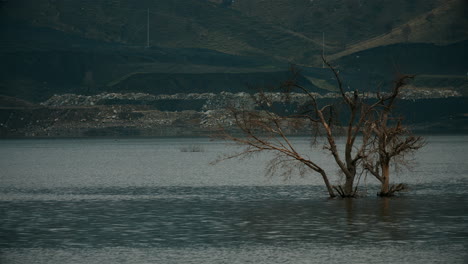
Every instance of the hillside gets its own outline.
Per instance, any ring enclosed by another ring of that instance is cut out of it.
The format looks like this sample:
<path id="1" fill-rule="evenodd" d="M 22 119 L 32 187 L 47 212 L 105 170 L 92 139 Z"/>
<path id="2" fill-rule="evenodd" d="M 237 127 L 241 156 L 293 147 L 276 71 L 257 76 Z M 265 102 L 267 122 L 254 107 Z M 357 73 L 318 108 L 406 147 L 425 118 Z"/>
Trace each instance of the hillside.
<path id="1" fill-rule="evenodd" d="M 68 1 L 38 0 L 17 0 L 4 3 L 2 9 L 2 16 L 20 21 L 26 22 L 33 26 L 53 28 L 86 38 L 135 46 L 145 46 L 147 42 L 147 18 L 149 18 L 150 45 L 177 48 L 200 48 L 211 49 L 230 54 L 250 54 L 265 55 L 286 61 L 309 64 L 320 54 L 322 47 L 322 34 L 325 33 L 325 48 L 328 54 L 357 52 L 360 45 L 365 49 L 408 41 L 422 43 L 448 44 L 468 39 L 466 0 L 396 0 L 391 2 L 382 0 L 278 0 L 272 1 L 250 0 L 237 0 L 228 5 L 221 1 L 193 0 L 132 1 L 128 0 Z M 401 33 L 408 24 L 412 28 L 408 37 Z"/>
<path id="2" fill-rule="evenodd" d="M 365 50 L 400 43 L 404 43 L 408 44 L 415 43 L 421 43 L 443 45 L 448 45 L 466 40 L 468 33 L 468 2 L 457 0 L 446 0 L 437 7 L 417 15 L 401 24 L 393 27 L 383 34 L 355 43 L 349 45 L 343 50 L 329 56 L 329 60 L 335 60 L 348 55 Z"/>
<path id="3" fill-rule="evenodd" d="M 349 86 L 363 86 L 372 91 L 381 80 L 389 81 L 397 69 L 429 76 L 419 80 L 418 85 L 435 88 L 441 83 L 447 88 L 466 90 L 465 84 L 459 83 L 466 70 L 466 54 L 468 39 L 467 5 L 465 0 L 398 0 L 393 1 L 375 0 L 277 0 L 273 1 L 251 0 L 163 0 L 159 1 L 103 0 L 64 1 L 50 0 L 16 0 L 0 2 L 0 61 L 0 94 L 40 102 L 56 94 L 70 93 L 83 94 L 95 94 L 103 92 L 142 92 L 157 94 L 248 91 L 247 86 L 266 85 L 273 84 L 286 77 L 288 65 L 293 63 L 301 66 L 303 75 L 302 82 L 313 91 L 323 93 L 334 89 L 330 73 L 323 69 L 319 58 L 323 47 L 327 56 L 341 71 Z M 437 75 L 449 76 L 442 83 Z"/>

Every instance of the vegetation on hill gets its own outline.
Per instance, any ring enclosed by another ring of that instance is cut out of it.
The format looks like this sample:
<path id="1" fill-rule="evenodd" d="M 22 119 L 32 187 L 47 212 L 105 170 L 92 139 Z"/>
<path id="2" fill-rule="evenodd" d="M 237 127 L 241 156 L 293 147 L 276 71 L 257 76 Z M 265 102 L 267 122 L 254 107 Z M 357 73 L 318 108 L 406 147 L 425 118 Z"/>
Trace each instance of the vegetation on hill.
<path id="1" fill-rule="evenodd" d="M 306 84 L 316 91 L 331 90 L 330 79 L 317 60 L 323 49 L 329 60 L 334 60 L 349 82 L 349 86 L 375 87 L 381 79 L 391 79 L 396 69 L 406 70 L 425 75 L 455 75 L 459 79 L 447 81 L 463 91 L 464 84 L 459 84 L 460 76 L 465 74 L 468 24 L 468 4 L 463 0 L 396 0 L 391 2 L 382 0 L 283 0 L 268 1 L 256 0 L 165 0 L 157 1 L 105 0 L 87 1 L 17 0 L 0 2 L 0 34 L 2 38 L 0 45 L 0 94 L 26 99 L 37 102 L 44 100 L 55 94 L 69 93 L 90 94 L 109 91 L 142 91 L 155 94 L 160 93 L 192 92 L 241 91 L 249 84 L 272 82 L 292 63 L 302 66 Z M 427 78 L 421 85 L 435 87 L 434 78 Z"/>
<path id="2" fill-rule="evenodd" d="M 126 0 L 73 1 L 33 0 L 7 1 L 2 8 L 2 14 L 12 19 L 26 21 L 34 26 L 48 27 L 96 40 L 121 43 L 128 45 L 145 46 L 147 42 L 147 18 L 149 17 L 150 45 L 167 47 L 211 49 L 230 54 L 250 54 L 265 55 L 283 60 L 309 64 L 321 53 L 323 32 L 325 35 L 326 53 L 355 52 L 365 43 L 365 49 L 374 47 L 408 41 L 415 42 L 445 44 L 466 40 L 468 31 L 465 0 L 396 0 L 391 2 L 382 0 L 286 0 L 266 1 L 256 0 L 220 1 L 194 0 L 132 1 Z"/>

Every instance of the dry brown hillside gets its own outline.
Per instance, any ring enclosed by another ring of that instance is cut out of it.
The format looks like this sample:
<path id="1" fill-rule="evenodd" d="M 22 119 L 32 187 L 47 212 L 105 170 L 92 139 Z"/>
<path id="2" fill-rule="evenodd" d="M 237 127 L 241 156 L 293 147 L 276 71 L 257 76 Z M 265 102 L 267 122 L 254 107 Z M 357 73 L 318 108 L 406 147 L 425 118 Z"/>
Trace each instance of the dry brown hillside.
<path id="1" fill-rule="evenodd" d="M 353 53 L 377 47 L 398 43 L 431 43 L 440 45 L 444 45 L 468 39 L 468 21 L 463 12 L 468 8 L 465 0 L 447 0 L 443 4 L 404 23 L 397 26 L 387 33 L 356 43 L 349 45 L 347 48 L 328 57 L 331 60 L 335 60 Z"/>

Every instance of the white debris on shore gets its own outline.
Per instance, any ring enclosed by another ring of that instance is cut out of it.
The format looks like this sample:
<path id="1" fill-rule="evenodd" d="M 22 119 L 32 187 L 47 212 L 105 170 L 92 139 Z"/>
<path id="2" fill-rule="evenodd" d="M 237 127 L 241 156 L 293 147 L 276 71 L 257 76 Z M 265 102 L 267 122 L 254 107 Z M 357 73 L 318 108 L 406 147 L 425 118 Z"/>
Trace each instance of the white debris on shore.
<path id="1" fill-rule="evenodd" d="M 122 104 L 128 104 L 132 102 L 138 103 L 142 105 L 164 100 L 207 100 L 203 108 L 205 110 L 226 108 L 227 104 L 252 104 L 255 98 L 259 98 L 258 94 L 250 94 L 243 92 L 238 93 L 222 92 L 217 94 L 213 93 L 184 93 L 155 95 L 144 93 L 103 93 L 95 95 L 86 95 L 70 94 L 54 95 L 46 101 L 41 103 L 41 105 L 50 107 L 59 106 L 84 106 L 107 105 L 111 102 L 122 102 Z M 457 97 L 463 96 L 460 93 L 450 88 L 436 89 L 429 89 L 409 88 L 402 90 L 400 98 L 405 100 Z M 287 97 L 288 101 L 294 103 L 304 103 L 309 100 L 309 95 L 302 93 L 290 93 Z M 285 94 L 281 93 L 264 93 L 273 102 L 285 102 Z M 315 93 L 310 93 L 317 99 L 327 99 L 338 98 L 340 94 L 334 93 L 321 94 Z M 377 93 L 363 93 L 364 97 L 369 98 L 377 98 Z"/>

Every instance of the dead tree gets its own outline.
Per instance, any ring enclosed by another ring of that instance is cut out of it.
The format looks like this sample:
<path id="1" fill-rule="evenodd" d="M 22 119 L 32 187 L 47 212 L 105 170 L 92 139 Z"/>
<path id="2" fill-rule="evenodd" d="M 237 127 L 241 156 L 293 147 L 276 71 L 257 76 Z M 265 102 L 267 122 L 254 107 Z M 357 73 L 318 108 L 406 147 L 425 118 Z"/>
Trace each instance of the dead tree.
<path id="1" fill-rule="evenodd" d="M 292 127 L 299 127 L 303 126 L 306 120 L 281 116 L 267 110 L 251 110 L 240 108 L 229 108 L 233 117 L 235 125 L 242 133 L 239 137 L 222 127 L 218 138 L 226 139 L 247 147 L 242 151 L 222 157 L 218 161 L 235 158 L 239 158 L 257 154 L 261 152 L 271 152 L 275 154 L 274 158 L 269 163 L 267 169 L 267 174 L 273 174 L 282 168 L 284 177 L 290 177 L 294 170 L 297 169 L 300 175 L 304 175 L 308 169 L 318 173 L 322 177 L 328 193 L 331 198 L 336 197 L 325 170 L 318 164 L 303 154 L 299 153 L 288 138 L 285 129 Z M 266 93 L 261 92 L 254 99 L 258 107 L 268 107 L 272 105 L 273 101 Z"/>
<path id="2" fill-rule="evenodd" d="M 320 107 L 314 95 L 296 81 L 299 74 L 296 68 L 292 67 L 292 77 L 277 88 L 283 94 L 285 102 L 292 92 L 298 91 L 308 96 L 308 101 L 303 107 L 300 113 L 287 116 L 274 114 L 271 110 L 273 102 L 268 93 L 260 91 L 254 99 L 256 106 L 262 110 L 248 110 L 236 108 L 231 108 L 231 112 L 234 118 L 236 127 L 242 132 L 242 136 L 235 136 L 223 128 L 220 137 L 248 147 L 243 151 L 223 158 L 223 159 L 247 156 L 265 151 L 270 151 L 277 154 L 268 167 L 269 172 L 275 171 L 279 168 L 291 168 L 291 161 L 296 161 L 304 167 L 316 172 L 322 177 L 330 197 L 335 197 L 335 190 L 342 197 L 352 197 L 356 195 L 357 188 L 354 184 L 359 162 L 366 152 L 364 148 L 367 144 L 360 144 L 358 152 L 353 152 L 357 137 L 365 123 L 365 109 L 362 100 L 357 91 L 351 94 L 346 93 L 343 88 L 342 82 L 336 70 L 324 60 L 333 72 L 338 84 L 342 101 L 346 104 L 349 111 L 349 121 L 345 127 L 337 126 L 336 110 L 336 106 L 331 104 Z M 331 153 L 336 163 L 344 174 L 346 179 L 344 185 L 332 186 L 324 169 L 314 161 L 299 153 L 288 138 L 285 132 L 285 127 L 298 126 L 304 126 L 308 126 L 313 142 L 317 142 L 318 137 L 324 134 L 326 139 L 324 148 Z M 343 129 L 345 130 L 346 138 L 344 153 L 340 153 L 335 139 L 343 134 Z"/>
<path id="3" fill-rule="evenodd" d="M 308 94 L 311 100 L 309 104 L 311 106 L 313 115 L 319 118 L 314 119 L 310 116 L 306 116 L 319 126 L 325 131 L 326 139 L 325 147 L 333 157 L 335 162 L 345 177 L 345 181 L 344 185 L 338 185 L 333 187 L 341 197 L 355 197 L 358 187 L 355 183 L 360 167 L 361 162 L 366 156 L 368 144 L 369 134 L 363 134 L 362 130 L 366 127 L 367 121 L 373 110 L 379 103 L 378 101 L 371 104 L 365 104 L 366 96 L 355 89 L 347 93 L 343 87 L 343 83 L 338 72 L 329 62 L 322 58 L 325 64 L 330 68 L 334 75 L 340 95 L 341 102 L 344 106 L 344 111 L 342 111 L 346 117 L 344 122 L 336 126 L 337 120 L 330 115 L 327 119 L 326 113 L 333 110 L 333 105 L 318 106 L 317 101 L 307 89 L 297 83 L 293 83 L 288 87 L 298 89 Z M 336 143 L 336 139 L 343 136 L 345 139 L 345 145 L 344 149 L 340 151 Z M 363 136 L 359 141 L 358 138 L 361 134 Z"/>
<path id="4" fill-rule="evenodd" d="M 324 63 L 330 68 L 334 75 L 339 92 L 339 101 L 343 107 L 339 114 L 346 117 L 338 121 L 336 114 L 339 110 L 336 104 L 319 105 L 315 94 L 310 92 L 307 88 L 297 83 L 299 73 L 295 67 L 291 68 L 292 78 L 278 86 L 277 91 L 281 91 L 285 101 L 288 101 L 290 93 L 298 91 L 306 95 L 308 99 L 299 114 L 287 115 L 279 115 L 272 112 L 273 101 L 263 90 L 254 98 L 255 105 L 262 110 L 248 110 L 236 108 L 231 108 L 236 127 L 240 129 L 242 136 L 236 136 L 223 128 L 220 137 L 247 146 L 245 150 L 224 158 L 233 158 L 246 156 L 265 151 L 270 151 L 276 154 L 275 158 L 271 161 L 268 172 L 272 172 L 279 168 L 291 168 L 289 162 L 294 161 L 320 174 L 323 179 L 330 197 L 335 197 L 335 191 L 342 197 L 354 197 L 357 193 L 356 179 L 360 171 L 369 170 L 375 167 L 368 155 L 375 156 L 378 138 L 375 129 L 370 125 L 379 109 L 383 109 L 382 106 L 392 102 L 400 92 L 399 88 L 393 90 L 392 96 L 379 96 L 370 102 L 367 97 L 356 89 L 347 93 L 344 89 L 342 81 L 337 70 L 324 59 Z M 289 126 L 308 126 L 312 142 L 316 142 L 323 133 L 325 140 L 323 148 L 327 150 L 345 177 L 345 182 L 341 185 L 332 186 L 324 169 L 315 161 L 309 159 L 304 155 L 299 153 L 292 144 L 285 132 Z M 340 149 L 337 144 L 337 138 L 345 138 L 344 149 Z M 378 174 L 372 174 L 380 180 Z M 387 116 L 392 111 L 388 108 Z M 374 127 L 381 124 L 374 123 Z"/>
<path id="5" fill-rule="evenodd" d="M 402 125 L 402 118 L 394 116 L 393 111 L 395 103 L 402 88 L 405 84 L 407 80 L 413 78 L 413 76 L 407 75 L 401 75 L 397 80 L 391 92 L 387 94 L 378 94 L 378 105 L 373 109 L 373 116 L 368 118 L 366 127 L 363 131 L 364 137 L 368 138 L 368 146 L 366 149 L 368 152 L 363 160 L 363 165 L 365 169 L 379 180 L 381 185 L 379 196 L 393 196 L 395 192 L 405 189 L 405 185 L 402 184 L 390 185 L 390 167 L 392 164 L 396 166 L 404 166 L 408 165 L 408 156 L 424 146 L 425 143 L 422 137 L 412 135 L 408 129 Z"/>

